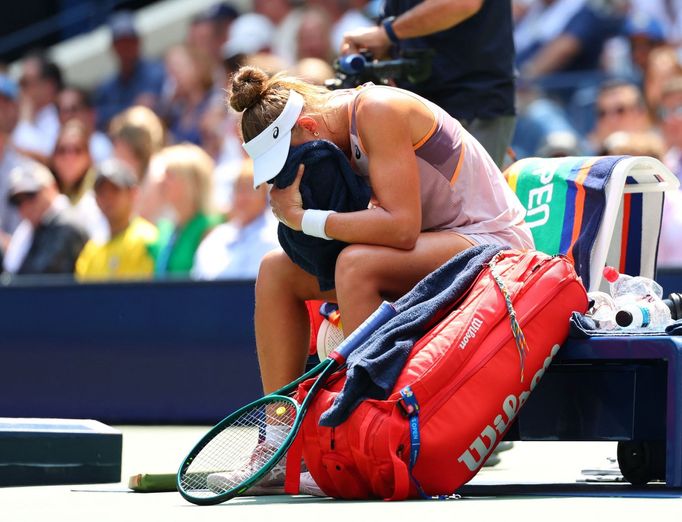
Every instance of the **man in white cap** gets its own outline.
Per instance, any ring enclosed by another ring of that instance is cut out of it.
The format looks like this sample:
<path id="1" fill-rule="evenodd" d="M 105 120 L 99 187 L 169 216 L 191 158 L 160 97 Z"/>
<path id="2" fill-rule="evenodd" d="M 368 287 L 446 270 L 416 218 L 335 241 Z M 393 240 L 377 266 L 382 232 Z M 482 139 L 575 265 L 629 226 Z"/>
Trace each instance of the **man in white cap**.
<path id="1" fill-rule="evenodd" d="M 82 226 L 76 222 L 71 213 L 69 203 L 65 196 L 59 194 L 54 177 L 47 168 L 40 164 L 31 161 L 14 168 L 10 173 L 10 179 L 8 195 L 9 202 L 17 207 L 22 220 L 12 237 L 3 261 L 4 271 L 13 274 L 21 275 L 50 274 L 73 274 L 76 260 L 87 239 L 87 234 Z"/>

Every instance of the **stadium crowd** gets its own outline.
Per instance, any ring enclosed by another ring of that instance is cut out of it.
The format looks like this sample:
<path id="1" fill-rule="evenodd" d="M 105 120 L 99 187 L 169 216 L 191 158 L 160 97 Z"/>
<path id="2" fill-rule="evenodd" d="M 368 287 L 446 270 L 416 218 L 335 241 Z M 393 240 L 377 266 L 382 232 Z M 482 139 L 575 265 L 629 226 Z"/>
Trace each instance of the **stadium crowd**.
<path id="1" fill-rule="evenodd" d="M 14 275 L 57 273 L 75 274 L 79 280 L 169 277 L 218 278 L 255 278 L 261 256 L 277 246 L 277 222 L 270 211 L 266 187 L 253 188 L 253 168 L 241 145 L 236 116 L 224 103 L 231 76 L 243 64 L 256 65 L 272 74 L 282 70 L 320 85 L 336 75 L 332 65 L 349 31 L 378 24 L 381 2 L 362 0 L 253 0 L 250 11 L 241 13 L 230 3 L 218 3 L 191 19 L 183 41 L 167 49 L 159 61 L 144 56 L 133 12 L 114 12 L 107 24 L 119 70 L 92 89 L 65 84 L 59 65 L 38 51 L 25 54 L 18 79 L 10 76 L 8 68 L 0 66 L 0 249 L 3 273 Z M 516 128 L 506 163 L 527 156 L 626 154 L 654 156 L 662 161 L 682 180 L 682 0 L 512 0 L 516 62 Z M 682 191 L 666 195 L 659 253 L 659 266 L 682 266 Z"/>

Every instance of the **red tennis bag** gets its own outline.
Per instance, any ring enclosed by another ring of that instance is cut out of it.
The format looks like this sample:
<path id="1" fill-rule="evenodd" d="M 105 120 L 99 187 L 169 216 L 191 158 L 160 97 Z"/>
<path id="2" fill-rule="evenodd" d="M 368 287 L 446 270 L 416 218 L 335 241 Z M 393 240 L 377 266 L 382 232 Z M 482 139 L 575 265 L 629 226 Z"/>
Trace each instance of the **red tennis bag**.
<path id="1" fill-rule="evenodd" d="M 508 250 L 499 253 L 481 272 L 462 300 L 450 313 L 415 344 L 388 400 L 364 400 L 345 422 L 334 428 L 318 426 L 319 416 L 330 407 L 345 381 L 345 372 L 335 374 L 312 402 L 301 431 L 304 460 L 315 481 L 330 496 L 349 499 L 383 498 L 393 500 L 451 494 L 473 477 L 499 442 L 567 337 L 570 316 L 573 311 L 584 313 L 587 307 L 586 293 L 570 262 L 562 256 L 551 256 L 535 251 L 523 252 Z M 298 392 L 302 399 L 312 383 L 311 379 L 300 385 Z"/>

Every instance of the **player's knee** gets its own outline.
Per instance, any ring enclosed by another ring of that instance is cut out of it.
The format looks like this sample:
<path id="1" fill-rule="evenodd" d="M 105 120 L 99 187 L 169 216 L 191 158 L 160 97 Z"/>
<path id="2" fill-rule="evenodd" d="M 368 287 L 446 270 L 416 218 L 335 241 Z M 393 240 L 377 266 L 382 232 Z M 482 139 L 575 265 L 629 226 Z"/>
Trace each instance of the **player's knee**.
<path id="1" fill-rule="evenodd" d="M 337 258 L 335 276 L 337 289 L 341 287 L 352 288 L 360 288 L 360 286 L 370 285 L 374 277 L 374 263 L 372 257 L 371 247 L 366 245 L 350 245 L 342 250 Z"/>
<path id="2" fill-rule="evenodd" d="M 287 272 L 289 263 L 285 253 L 279 250 L 273 250 L 265 255 L 261 261 L 256 281 L 256 293 L 268 292 L 274 287 L 279 287 L 283 281 L 286 281 L 288 277 Z"/>

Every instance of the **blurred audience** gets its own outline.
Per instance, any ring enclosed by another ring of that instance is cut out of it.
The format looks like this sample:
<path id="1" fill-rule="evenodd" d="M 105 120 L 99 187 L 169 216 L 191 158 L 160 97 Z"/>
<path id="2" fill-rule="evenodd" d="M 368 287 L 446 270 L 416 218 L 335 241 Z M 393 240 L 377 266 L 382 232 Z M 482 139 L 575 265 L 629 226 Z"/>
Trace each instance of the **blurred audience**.
<path id="1" fill-rule="evenodd" d="M 189 142 L 201 145 L 200 121 L 216 93 L 213 89 L 214 82 L 212 64 L 208 56 L 187 45 L 177 45 L 169 49 L 166 54 L 167 86 L 160 102 L 159 113 L 165 121 L 172 141 L 176 143 Z"/>
<path id="2" fill-rule="evenodd" d="M 157 169 L 152 168 L 152 157 L 165 145 L 165 131 L 162 121 L 152 110 L 143 106 L 134 106 L 119 114 L 111 121 L 110 134 L 114 149 L 114 157 L 122 160 L 133 168 L 141 182 L 141 193 L 137 201 L 137 211 L 143 217 L 153 222 L 160 216 L 161 208 L 161 198 L 159 186 L 161 181 L 161 172 Z"/>
<path id="3" fill-rule="evenodd" d="M 232 6 L 226 3 L 221 3 L 211 6 L 198 14 L 191 20 L 186 39 L 187 45 L 207 57 L 210 63 L 213 78 L 213 82 L 216 87 L 223 87 L 227 78 L 223 65 L 222 48 L 226 41 L 232 22 L 239 16 L 239 12 Z"/>
<path id="4" fill-rule="evenodd" d="M 678 178 L 682 182 L 682 74 L 670 79 L 665 85 L 663 89 L 658 110 L 661 123 L 661 127 L 666 144 L 665 162 Z"/>
<path id="5" fill-rule="evenodd" d="M 94 95 L 94 100 L 97 111 L 97 125 L 99 129 L 105 130 L 110 120 L 117 114 L 134 105 L 141 105 L 149 107 L 155 107 L 162 88 L 164 77 L 164 72 L 161 64 L 153 61 L 143 59 L 141 55 L 141 42 L 135 27 L 133 13 L 126 11 L 113 14 L 109 21 L 109 27 L 111 32 L 112 46 L 118 62 L 118 69 L 117 73 L 97 88 Z"/>
<path id="6" fill-rule="evenodd" d="M 322 7 L 311 6 L 303 9 L 301 15 L 296 36 L 296 47 L 295 62 L 304 58 L 316 58 L 331 63 L 336 53 L 339 48 L 332 48 L 332 42 L 330 36 L 332 28 L 332 19 L 328 12 Z"/>
<path id="7" fill-rule="evenodd" d="M 9 173 L 14 167 L 27 160 L 15 150 L 10 139 L 17 122 L 18 113 L 17 101 L 19 94 L 18 87 L 12 79 L 0 72 L 0 253 L 4 252 L 8 246 L 11 235 L 16 228 L 20 220 L 17 208 L 8 202 L 9 180 Z"/>
<path id="8" fill-rule="evenodd" d="M 60 125 L 56 106 L 57 96 L 63 85 L 61 71 L 56 64 L 47 60 L 44 55 L 33 53 L 24 58 L 21 71 L 18 122 L 14 130 L 12 139 L 16 148 L 23 153 L 45 164 L 53 151 Z"/>
<path id="9" fill-rule="evenodd" d="M 157 239 L 157 228 L 144 219 L 134 214 L 135 202 L 138 192 L 139 179 L 133 169 L 123 161 L 112 158 L 98 165 L 94 190 L 97 203 L 107 221 L 110 239 L 104 243 L 91 239 L 85 246 L 76 263 L 76 276 L 82 280 L 133 279 L 150 278 L 154 275 L 154 260 L 151 250 Z"/>
<path id="10" fill-rule="evenodd" d="M 517 63 L 523 76 L 530 79 L 553 73 L 571 71 L 589 71 L 598 69 L 602 51 L 607 40 L 621 33 L 627 12 L 628 0 L 536 0 L 520 20 L 515 30 L 515 42 L 517 53 Z"/>
<path id="11" fill-rule="evenodd" d="M 101 241 L 108 237 L 108 232 L 106 220 L 96 204 L 93 190 L 96 174 L 88 146 L 89 140 L 89 134 L 84 125 L 78 120 L 70 120 L 61 128 L 50 164 L 60 192 L 67 197 L 79 222 L 86 228 L 90 237 Z"/>
<path id="12" fill-rule="evenodd" d="M 74 215 L 67 198 L 59 193 L 54 177 L 46 167 L 39 163 L 29 162 L 16 167 L 11 171 L 8 196 L 11 203 L 17 207 L 22 219 L 12 237 L 3 261 L 3 268 L 6 273 L 21 275 L 54 274 L 73 274 L 76 260 L 87 240 L 87 233 Z"/>
<path id="13" fill-rule="evenodd" d="M 588 137 L 590 150 L 597 155 L 602 150 L 605 138 L 617 131 L 638 132 L 646 131 L 652 128 L 642 91 L 635 83 L 619 80 L 610 80 L 605 82 L 600 86 L 595 105 L 596 125 Z"/>
<path id="14" fill-rule="evenodd" d="M 229 221 L 214 228 L 201 243 L 196 253 L 191 274 L 194 279 L 255 279 L 261 260 L 266 253 L 280 246 L 277 237 L 277 221 L 271 211 L 268 201 L 268 189 L 266 184 L 262 184 L 255 190 L 253 186 L 253 165 L 251 159 L 245 159 L 240 173 L 234 183 L 232 204 Z"/>
<path id="15" fill-rule="evenodd" d="M 352 30 L 375 25 L 365 12 L 368 2 L 367 0 L 308 0 L 306 5 L 318 6 L 329 14 L 332 24 L 330 35 L 331 40 L 330 43 L 332 49 L 337 50 L 341 48 L 344 34 Z"/>
<path id="16" fill-rule="evenodd" d="M 286 67 L 291 66 L 295 62 L 296 52 L 296 40 L 303 8 L 300 6 L 305 2 L 294 0 L 253 0 L 253 11 L 268 18 L 275 28 L 271 40 L 271 48 L 272 52 L 284 61 Z"/>
<path id="17" fill-rule="evenodd" d="M 89 150 L 94 162 L 98 163 L 112 156 L 113 151 L 113 147 L 110 140 L 105 133 L 95 129 L 96 115 L 93 103 L 91 97 L 88 92 L 82 89 L 74 87 L 66 87 L 60 91 L 57 100 L 57 105 L 59 120 L 62 126 L 68 121 L 74 119 L 79 121 L 86 127 L 89 137 Z"/>
<path id="18" fill-rule="evenodd" d="M 212 201 L 212 179 L 214 163 L 208 154 L 196 145 L 190 144 L 181 144 L 168 147 L 160 152 L 159 161 L 165 171 L 161 185 L 161 193 L 173 216 L 169 219 L 163 219 L 158 222 L 159 236 L 155 251 L 155 273 L 157 277 L 180 276 L 189 275 L 197 248 L 208 232 L 222 221 L 222 216 L 213 212 Z"/>

